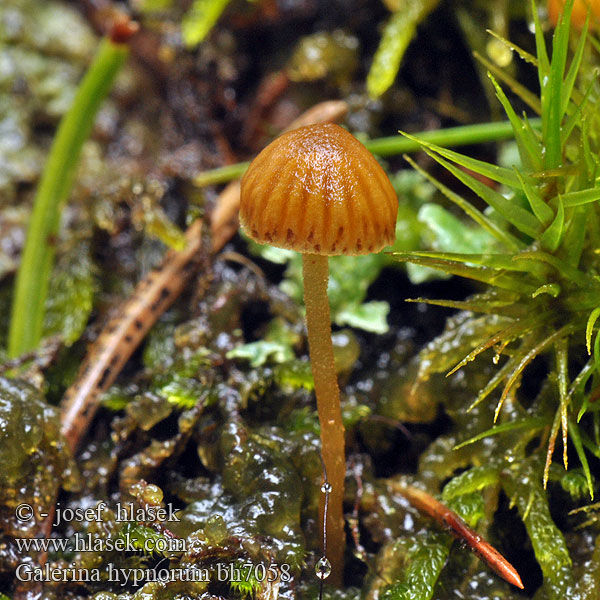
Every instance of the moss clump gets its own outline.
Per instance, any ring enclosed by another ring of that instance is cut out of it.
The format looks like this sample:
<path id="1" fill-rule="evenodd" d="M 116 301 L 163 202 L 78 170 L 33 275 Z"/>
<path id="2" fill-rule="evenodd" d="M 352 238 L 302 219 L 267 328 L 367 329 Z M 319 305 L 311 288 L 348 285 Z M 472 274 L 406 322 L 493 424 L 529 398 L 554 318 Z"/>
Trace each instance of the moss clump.
<path id="1" fill-rule="evenodd" d="M 599 413 L 589 410 L 593 396 L 588 387 L 596 388 L 600 369 L 600 337 L 597 325 L 600 263 L 596 249 L 600 243 L 598 224 L 600 192 L 596 179 L 600 146 L 592 124 L 597 123 L 598 89 L 584 82 L 584 91 L 576 87 L 587 41 L 585 30 L 579 39 L 570 65 L 566 68 L 570 33 L 569 18 L 571 3 L 554 34 L 551 61 L 536 17 L 537 60 L 518 48 L 520 55 L 537 65 L 542 97 L 536 104 L 542 115 L 541 131 L 533 131 L 527 118 L 519 118 L 499 84 L 491 77 L 498 97 L 513 125 L 520 163 L 510 168 L 493 165 L 423 142 L 423 149 L 489 205 L 489 210 L 484 213 L 439 182 L 434 182 L 447 198 L 458 205 L 495 240 L 485 253 L 427 252 L 396 254 L 397 259 L 433 267 L 483 283 L 487 289 L 464 301 L 432 301 L 437 304 L 463 309 L 462 324 L 433 342 L 421 355 L 419 380 L 426 380 L 432 373 L 446 371 L 454 360 L 450 375 L 486 351 L 493 352 L 492 360 L 498 367 L 474 398 L 471 409 L 501 389 L 493 419 L 507 429 L 524 427 L 523 420 L 539 432 L 550 426 L 543 479 L 546 484 L 558 434 L 562 433 L 564 467 L 568 465 L 567 446 L 570 439 L 586 475 L 590 497 L 594 497 L 593 482 L 584 446 L 592 451 Z M 504 406 L 519 401 L 518 391 L 527 367 L 540 355 L 552 353 L 548 378 L 556 385 L 556 403 L 544 403 L 542 394 L 517 421 L 501 417 Z M 461 166 L 491 179 L 504 188 L 497 191 L 464 172 Z"/>
<path id="2" fill-rule="evenodd" d="M 18 537 L 27 537 L 36 533 L 36 529 L 42 518 L 41 513 L 48 512 L 54 501 L 59 487 L 72 488 L 76 482 L 74 464 L 64 442 L 59 435 L 59 417 L 57 409 L 47 404 L 38 390 L 29 384 L 16 379 L 10 380 L 0 376 L 0 462 L 2 466 L 0 474 L 0 527 L 4 533 Z M 33 507 L 35 519 L 18 519 L 14 509 L 23 502 Z"/>

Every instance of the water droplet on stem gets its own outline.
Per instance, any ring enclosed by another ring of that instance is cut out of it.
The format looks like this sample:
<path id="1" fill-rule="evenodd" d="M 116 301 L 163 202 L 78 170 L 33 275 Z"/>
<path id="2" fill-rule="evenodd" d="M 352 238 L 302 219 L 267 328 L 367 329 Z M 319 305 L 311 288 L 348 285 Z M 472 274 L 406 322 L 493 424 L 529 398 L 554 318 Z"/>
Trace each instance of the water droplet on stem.
<path id="1" fill-rule="evenodd" d="M 316 575 L 319 579 L 323 580 L 329 577 L 331 573 L 331 565 L 328 559 L 324 555 L 316 562 L 315 569 Z"/>

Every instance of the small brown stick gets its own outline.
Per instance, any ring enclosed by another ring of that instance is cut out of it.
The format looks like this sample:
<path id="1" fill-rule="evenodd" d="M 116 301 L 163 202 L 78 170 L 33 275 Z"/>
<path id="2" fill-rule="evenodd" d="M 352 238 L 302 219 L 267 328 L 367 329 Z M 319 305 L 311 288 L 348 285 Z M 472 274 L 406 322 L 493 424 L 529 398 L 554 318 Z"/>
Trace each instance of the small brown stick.
<path id="1" fill-rule="evenodd" d="M 162 264 L 139 283 L 133 294 L 124 304 L 117 315 L 106 325 L 83 363 L 75 383 L 67 390 L 61 404 L 61 430 L 71 450 L 75 452 L 98 407 L 100 394 L 110 386 L 126 362 L 158 318 L 174 301 L 182 290 L 190 274 L 195 270 L 201 243 L 202 221 L 197 220 L 186 231 L 187 246 L 180 252 L 172 250 L 168 252 Z"/>
<path id="2" fill-rule="evenodd" d="M 88 353 L 75 382 L 66 392 L 61 404 L 61 430 L 74 453 L 98 408 L 100 395 L 112 384 L 125 363 L 159 317 L 174 301 L 182 290 L 195 268 L 201 245 L 202 221 L 195 221 L 186 232 L 187 245 L 181 252 L 170 250 L 160 266 L 139 283 L 130 299 L 126 301 L 115 318 L 108 323 Z M 211 229 L 213 237 L 212 252 L 217 253 L 237 231 L 237 214 L 239 206 L 239 182 L 232 182 L 222 191 L 212 215 Z M 288 129 L 293 129 L 307 124 L 340 121 L 348 111 L 347 103 L 340 101 L 330 101 L 314 106 L 293 122 Z"/>
<path id="3" fill-rule="evenodd" d="M 426 513 L 451 532 L 456 537 L 463 540 L 491 569 L 508 582 L 520 589 L 524 589 L 521 579 L 516 569 L 492 546 L 464 522 L 462 518 L 427 493 L 415 487 L 403 485 L 397 482 L 389 481 L 388 485 L 396 492 L 402 495 L 416 508 Z"/>

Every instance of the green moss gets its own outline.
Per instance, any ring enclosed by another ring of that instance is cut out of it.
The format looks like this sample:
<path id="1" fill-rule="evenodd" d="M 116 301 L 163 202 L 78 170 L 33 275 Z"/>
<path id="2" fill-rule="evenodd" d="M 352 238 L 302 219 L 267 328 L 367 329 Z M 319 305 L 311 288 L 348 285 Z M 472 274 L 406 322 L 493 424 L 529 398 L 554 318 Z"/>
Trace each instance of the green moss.
<path id="1" fill-rule="evenodd" d="M 44 318 L 43 331 L 43 337 L 58 335 L 64 340 L 65 345 L 71 345 L 80 337 L 87 323 L 92 310 L 94 294 L 97 290 L 96 279 L 96 271 L 91 255 L 91 246 L 89 240 L 73 241 L 68 250 L 60 254 L 53 273 L 53 279 L 49 291 Z"/>
<path id="2" fill-rule="evenodd" d="M 76 482 L 73 462 L 63 440 L 59 436 L 59 418 L 57 409 L 47 404 L 38 390 L 26 382 L 17 379 L 11 380 L 0 376 L 0 461 L 3 467 L 0 473 L 0 518 L 4 533 L 18 537 L 31 535 L 36 529 L 36 519 L 18 519 L 15 510 L 19 504 L 26 503 L 31 505 L 37 519 L 53 504 L 59 485 L 72 489 Z"/>
<path id="3" fill-rule="evenodd" d="M 487 350 L 494 350 L 493 363 L 501 365 L 474 397 L 471 409 L 487 399 L 497 389 L 502 389 L 493 415 L 495 424 L 507 403 L 515 399 L 525 370 L 536 357 L 550 352 L 553 356 L 549 381 L 555 383 L 557 394 L 553 408 L 539 396 L 534 409 L 536 416 L 530 421 L 520 418 L 485 431 L 487 435 L 528 427 L 538 430 L 552 422 L 543 478 L 546 483 L 559 430 L 563 441 L 563 463 L 568 467 L 567 440 L 571 440 L 586 477 L 589 493 L 593 497 L 593 483 L 584 445 L 589 430 L 598 426 L 596 415 L 578 423 L 589 409 L 584 388 L 594 364 L 597 373 L 599 343 L 590 344 L 597 320 L 598 271 L 596 222 L 600 193 L 595 176 L 598 160 L 598 144 L 586 121 L 596 119 L 597 90 L 579 91 L 576 84 L 586 44 L 586 32 L 577 40 L 572 61 L 567 68 L 567 55 L 570 35 L 569 18 L 571 3 L 555 31 L 550 61 L 535 6 L 531 6 L 536 18 L 537 69 L 541 87 L 540 107 L 542 119 L 541 135 L 534 132 L 526 118 L 519 118 L 501 87 L 491 78 L 499 100 L 513 126 L 520 162 L 511 169 L 486 163 L 422 141 L 423 149 L 491 208 L 484 213 L 439 182 L 430 178 L 447 199 L 461 207 L 496 243 L 483 250 L 397 253 L 396 257 L 484 283 L 485 291 L 461 302 L 436 301 L 432 303 L 463 309 L 461 324 L 446 332 L 422 351 L 418 379 L 425 382 L 434 372 L 454 373 Z M 466 168 L 503 186 L 498 192 L 467 173 Z M 584 334 L 593 361 L 582 367 L 581 359 Z M 462 359 L 453 353 L 460 348 Z M 451 365 L 453 355 L 457 362 Z"/>
<path id="4" fill-rule="evenodd" d="M 537 561 L 544 575 L 543 592 L 548 599 L 556 600 L 571 597 L 574 584 L 571 559 L 563 536 L 551 517 L 548 500 L 540 482 L 542 464 L 538 457 L 532 457 L 503 472 L 501 480 L 502 485 L 512 504 L 516 506 L 528 532 Z"/>
<path id="5" fill-rule="evenodd" d="M 358 60 L 359 40 L 353 35 L 339 29 L 332 32 L 319 32 L 303 37 L 296 46 L 286 68 L 287 73 L 292 81 L 316 81 L 325 79 L 336 85 L 348 84 L 358 66 Z"/>

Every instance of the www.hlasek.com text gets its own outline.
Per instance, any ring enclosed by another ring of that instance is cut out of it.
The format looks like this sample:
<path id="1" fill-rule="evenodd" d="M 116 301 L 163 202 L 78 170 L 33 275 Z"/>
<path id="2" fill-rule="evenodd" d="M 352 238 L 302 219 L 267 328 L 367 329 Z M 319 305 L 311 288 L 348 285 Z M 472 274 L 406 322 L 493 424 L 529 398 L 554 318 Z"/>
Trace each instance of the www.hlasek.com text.
<path id="1" fill-rule="evenodd" d="M 116 537 L 108 537 L 104 538 L 88 533 L 84 534 L 78 533 L 70 538 L 19 538 L 15 540 L 19 553 L 23 554 L 33 552 L 37 553 L 44 552 L 56 553 L 73 552 L 108 552 L 112 551 L 123 552 L 132 552 L 143 551 L 148 554 L 155 553 L 167 554 L 185 552 L 187 548 L 186 540 L 181 538 L 156 537 L 145 539 L 133 536 L 128 531 Z"/>

